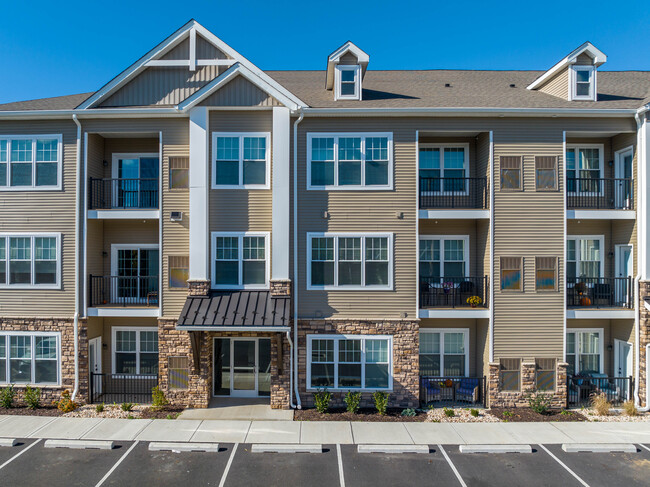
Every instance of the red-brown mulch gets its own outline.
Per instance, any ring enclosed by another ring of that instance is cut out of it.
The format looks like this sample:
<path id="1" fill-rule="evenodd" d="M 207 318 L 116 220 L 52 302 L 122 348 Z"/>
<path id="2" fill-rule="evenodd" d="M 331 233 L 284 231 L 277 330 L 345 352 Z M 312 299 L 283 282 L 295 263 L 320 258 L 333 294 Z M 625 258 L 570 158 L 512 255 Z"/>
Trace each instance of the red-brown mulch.
<path id="1" fill-rule="evenodd" d="M 344 409 L 331 409 L 325 414 L 320 413 L 315 409 L 294 410 L 294 421 L 354 421 L 377 422 L 421 422 L 425 421 L 427 417 L 426 413 L 418 412 L 416 416 L 401 416 L 402 409 L 393 409 L 389 408 L 384 416 L 380 415 L 373 409 L 360 409 L 357 414 L 348 412 Z"/>
<path id="2" fill-rule="evenodd" d="M 513 422 L 565 422 L 586 421 L 586 419 L 580 412 L 565 410 L 551 410 L 546 414 L 540 414 L 535 412 L 529 408 L 491 408 L 489 411 L 490 414 L 504 421 Z"/>
<path id="3" fill-rule="evenodd" d="M 176 419 L 181 412 L 183 412 L 184 408 L 172 407 L 165 407 L 160 409 L 156 409 L 148 408 L 143 410 L 140 417 L 144 419 Z"/>
<path id="4" fill-rule="evenodd" d="M 36 409 L 30 409 L 26 407 L 22 407 L 6 408 L 0 407 L 0 415 L 9 415 L 32 416 L 61 416 L 63 413 L 55 407 L 44 407 Z"/>

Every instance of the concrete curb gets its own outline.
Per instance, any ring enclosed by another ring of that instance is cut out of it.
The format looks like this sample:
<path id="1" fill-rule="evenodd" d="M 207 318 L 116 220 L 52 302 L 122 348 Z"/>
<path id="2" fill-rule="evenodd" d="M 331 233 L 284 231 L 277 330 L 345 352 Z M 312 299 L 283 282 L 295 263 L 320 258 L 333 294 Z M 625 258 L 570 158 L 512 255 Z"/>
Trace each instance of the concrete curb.
<path id="1" fill-rule="evenodd" d="M 428 454 L 430 450 L 428 445 L 389 445 L 367 444 L 365 445 L 358 445 L 358 453 L 373 453 L 396 454 L 410 453 L 419 454 Z"/>
<path id="2" fill-rule="evenodd" d="M 94 440 L 69 440 L 51 439 L 45 441 L 44 446 L 46 448 L 59 448 L 82 449 L 96 449 L 109 450 L 114 448 L 114 441 Z"/>
<path id="3" fill-rule="evenodd" d="M 468 454 L 472 453 L 532 453 L 532 448 L 530 445 L 496 444 L 492 445 L 487 444 L 483 445 L 459 445 L 459 452 Z"/>
<path id="4" fill-rule="evenodd" d="M 323 450 L 322 445 L 318 444 L 251 444 L 251 453 L 322 453 Z"/>
<path id="5" fill-rule="evenodd" d="M 0 438 L 0 447 L 11 447 L 16 446 L 18 442 L 17 439 L 5 438 Z"/>
<path id="6" fill-rule="evenodd" d="M 172 442 L 151 442 L 148 447 L 149 451 L 162 451 L 185 452 L 219 452 L 219 443 L 194 443 Z"/>
<path id="7" fill-rule="evenodd" d="M 562 450 L 568 453 L 588 452 L 591 453 L 612 453 L 616 452 L 627 453 L 637 453 L 637 449 L 635 445 L 630 443 L 606 443 L 602 444 L 590 443 L 575 443 L 571 444 L 562 444 Z"/>

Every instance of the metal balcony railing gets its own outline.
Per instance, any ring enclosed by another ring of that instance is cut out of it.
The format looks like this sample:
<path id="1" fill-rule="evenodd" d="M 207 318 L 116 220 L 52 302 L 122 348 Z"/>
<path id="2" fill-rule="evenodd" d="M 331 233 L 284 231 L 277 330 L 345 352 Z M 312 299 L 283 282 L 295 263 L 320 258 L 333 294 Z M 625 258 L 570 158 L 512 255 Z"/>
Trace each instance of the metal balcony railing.
<path id="1" fill-rule="evenodd" d="M 632 277 L 607 278 L 603 277 L 595 278 L 580 277 L 576 278 L 567 278 L 566 281 L 567 290 L 566 294 L 568 307 L 588 307 L 592 308 L 611 307 L 615 307 L 631 309 L 634 308 L 634 302 L 632 281 Z"/>
<path id="2" fill-rule="evenodd" d="M 138 306 L 157 307 L 159 302 L 159 276 L 99 276 L 89 275 L 89 307 L 104 306 Z"/>
<path id="3" fill-rule="evenodd" d="M 566 186 L 567 204 L 567 209 L 607 209 L 630 210 L 634 209 L 633 180 L 630 178 L 621 179 L 603 178 L 567 178 Z"/>
<path id="4" fill-rule="evenodd" d="M 482 276 L 478 277 L 438 277 L 434 278 L 424 277 L 420 277 L 420 308 L 444 307 L 450 308 L 466 307 L 464 308 L 477 307 L 483 308 L 487 307 L 486 298 L 488 291 L 488 276 Z M 468 299 L 475 296 L 480 298 L 480 303 L 475 306 L 467 302 Z"/>
<path id="5" fill-rule="evenodd" d="M 90 178 L 89 185 L 89 209 L 158 209 L 158 188 L 159 182 L 158 178 L 150 178 L 128 179 L 121 178 L 113 179 L 100 179 Z"/>
<path id="6" fill-rule="evenodd" d="M 488 209 L 489 205 L 489 199 L 488 182 L 487 178 L 476 177 L 464 178 L 437 178 L 419 177 L 419 207 L 422 209 L 435 209 L 439 208 L 444 209 L 454 208 L 461 209 Z"/>

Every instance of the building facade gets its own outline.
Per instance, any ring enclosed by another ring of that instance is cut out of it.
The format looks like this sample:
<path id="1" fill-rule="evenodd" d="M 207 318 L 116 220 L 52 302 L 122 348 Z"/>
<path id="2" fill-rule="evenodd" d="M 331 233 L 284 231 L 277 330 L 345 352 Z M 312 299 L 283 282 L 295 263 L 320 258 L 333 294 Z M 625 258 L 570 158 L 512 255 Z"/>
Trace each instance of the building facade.
<path id="1" fill-rule="evenodd" d="M 349 41 L 331 54 L 324 71 L 263 71 L 195 21 L 190 21 L 96 92 L 0 105 L 0 304 L 0 383 L 36 384 L 52 399 L 68 388 L 84 401 L 146 401 L 157 384 L 174 404 L 206 408 L 216 396 L 268 397 L 272 408 L 312 407 L 314 392 L 327 387 L 338 405 L 349 390 L 361 390 L 366 404 L 374 391 L 386 391 L 394 408 L 454 402 L 500 406 L 526 405 L 531 390 L 547 391 L 558 408 L 576 404 L 594 391 L 647 406 L 646 358 L 650 341 L 650 263 L 648 259 L 648 141 L 650 137 L 650 73 L 600 71 L 607 57 L 587 42 L 547 71 L 372 71 L 368 54 Z"/>

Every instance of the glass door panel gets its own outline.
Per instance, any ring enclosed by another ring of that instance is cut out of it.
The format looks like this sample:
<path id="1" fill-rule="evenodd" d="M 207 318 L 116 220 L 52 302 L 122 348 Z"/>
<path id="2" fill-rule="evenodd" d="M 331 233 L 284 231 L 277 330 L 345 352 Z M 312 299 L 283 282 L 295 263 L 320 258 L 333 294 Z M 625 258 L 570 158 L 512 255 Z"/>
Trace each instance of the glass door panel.
<path id="1" fill-rule="evenodd" d="M 232 395 L 243 395 L 256 396 L 256 340 L 233 340 L 233 351 L 232 349 L 233 364 L 232 375 L 233 373 L 232 388 Z"/>
<path id="2" fill-rule="evenodd" d="M 270 396 L 271 374 L 271 339 L 259 339 L 258 350 L 259 355 L 258 362 L 258 395 L 268 397 Z"/>
<path id="3" fill-rule="evenodd" d="M 231 340 L 228 338 L 217 338 L 214 342 L 214 357 L 215 361 L 214 368 L 214 395 L 219 396 L 229 396 L 231 391 L 231 356 L 230 358 Z"/>
<path id="4" fill-rule="evenodd" d="M 118 159 L 118 183 L 117 206 L 120 208 L 138 208 L 139 194 L 138 188 L 139 168 L 139 159 L 136 158 L 132 159 Z"/>

